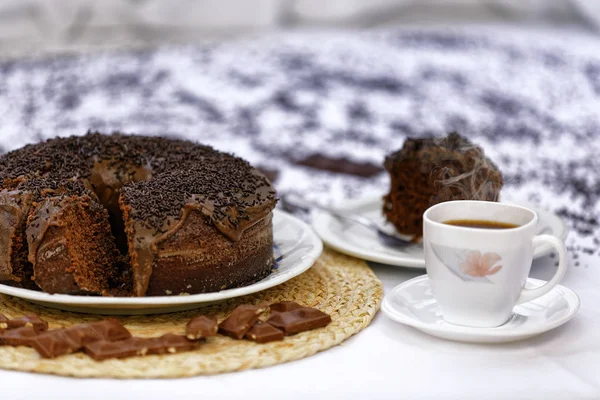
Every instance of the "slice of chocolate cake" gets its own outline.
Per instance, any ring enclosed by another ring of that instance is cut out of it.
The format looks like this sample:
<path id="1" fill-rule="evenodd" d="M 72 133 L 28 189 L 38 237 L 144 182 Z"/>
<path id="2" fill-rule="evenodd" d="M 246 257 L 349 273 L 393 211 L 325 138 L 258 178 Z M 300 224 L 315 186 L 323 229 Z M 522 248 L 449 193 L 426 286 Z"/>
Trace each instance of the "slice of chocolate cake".
<path id="1" fill-rule="evenodd" d="M 70 181 L 58 182 L 54 180 L 42 178 L 35 178 L 27 180 L 14 180 L 4 189 L 0 192 L 0 281 L 6 284 L 29 289 L 40 290 L 33 280 L 33 265 L 29 260 L 29 244 L 26 235 L 26 231 L 31 214 L 39 203 L 45 199 L 57 196 L 62 196 L 68 193 L 77 193 L 94 196 L 91 192 L 87 191 L 81 182 Z"/>
<path id="2" fill-rule="evenodd" d="M 33 280 L 44 291 L 50 293 L 75 294 L 108 294 L 110 290 L 109 283 L 118 276 L 118 263 L 120 256 L 111 235 L 108 212 L 91 196 L 86 194 L 65 195 L 44 198 L 31 210 L 26 231 L 28 247 L 28 258 L 33 267 Z"/>
<path id="3" fill-rule="evenodd" d="M 414 236 L 419 239 L 422 235 L 422 216 L 425 210 L 435 204 L 452 200 L 474 200 L 497 201 L 503 184 L 502 175 L 498 169 L 484 154 L 483 150 L 458 134 L 454 132 L 443 138 L 407 139 L 401 149 L 387 156 L 384 165 L 390 176 L 390 191 L 383 199 L 383 212 L 387 220 L 393 224 L 400 233 Z"/>
<path id="4" fill-rule="evenodd" d="M 36 289 L 36 285 L 30 280 L 33 273 L 32 266 L 27 257 L 27 244 L 25 236 L 26 225 L 29 212 L 34 196 L 29 191 L 25 191 L 12 189 L 5 189 L 0 192 L 0 282 L 12 284 L 14 286 L 32 289 Z"/>

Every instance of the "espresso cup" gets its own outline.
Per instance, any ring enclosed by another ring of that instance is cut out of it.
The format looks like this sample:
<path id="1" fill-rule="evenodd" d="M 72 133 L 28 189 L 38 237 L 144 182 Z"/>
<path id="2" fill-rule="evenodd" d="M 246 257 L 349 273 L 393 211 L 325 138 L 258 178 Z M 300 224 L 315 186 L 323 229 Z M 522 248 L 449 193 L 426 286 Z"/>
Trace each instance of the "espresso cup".
<path id="1" fill-rule="evenodd" d="M 524 207 L 500 203 L 480 201 L 450 201 L 431 206 L 424 214 L 423 241 L 427 274 L 431 282 L 433 293 L 440 307 L 443 319 L 452 324 L 477 327 L 497 327 L 509 320 L 515 305 L 533 300 L 549 292 L 564 276 L 567 266 L 565 244 L 557 238 L 549 235 L 535 235 L 538 217 L 535 212 Z M 559 262 L 554 278 L 542 286 L 534 289 L 524 289 L 532 264 L 534 246 L 549 244 L 557 251 Z M 448 220 L 483 220 L 518 225 L 514 228 L 502 229 L 474 228 L 445 224 Z"/>

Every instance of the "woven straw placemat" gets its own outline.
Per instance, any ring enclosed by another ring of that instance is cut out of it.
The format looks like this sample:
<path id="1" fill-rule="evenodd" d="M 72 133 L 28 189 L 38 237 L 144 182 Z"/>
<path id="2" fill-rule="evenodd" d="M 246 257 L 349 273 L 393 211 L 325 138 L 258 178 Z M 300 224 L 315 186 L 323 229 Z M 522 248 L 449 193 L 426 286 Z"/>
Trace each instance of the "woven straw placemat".
<path id="1" fill-rule="evenodd" d="M 379 308 L 383 295 L 382 284 L 365 262 L 326 249 L 311 269 L 299 276 L 279 286 L 251 295 L 195 310 L 170 314 L 143 316 L 118 317 L 134 335 L 144 337 L 159 336 L 166 333 L 184 333 L 184 327 L 191 317 L 200 314 L 214 315 L 221 321 L 239 304 L 257 304 L 263 301 L 272 303 L 284 300 L 289 300 L 317 308 L 331 315 L 333 322 L 326 327 L 287 337 L 282 341 L 260 344 L 245 340 L 234 340 L 223 336 L 211 337 L 195 351 L 169 355 L 158 355 L 97 362 L 80 352 L 50 360 L 41 359 L 34 349 L 23 347 L 0 346 L 0 368 L 77 377 L 144 378 L 174 378 L 236 371 L 270 366 L 304 358 L 337 345 L 368 326 Z M 39 315 L 50 324 L 50 329 L 98 320 L 98 316 L 71 313 L 37 306 L 13 297 L 0 295 L 0 312 L 11 318 L 34 313 Z"/>

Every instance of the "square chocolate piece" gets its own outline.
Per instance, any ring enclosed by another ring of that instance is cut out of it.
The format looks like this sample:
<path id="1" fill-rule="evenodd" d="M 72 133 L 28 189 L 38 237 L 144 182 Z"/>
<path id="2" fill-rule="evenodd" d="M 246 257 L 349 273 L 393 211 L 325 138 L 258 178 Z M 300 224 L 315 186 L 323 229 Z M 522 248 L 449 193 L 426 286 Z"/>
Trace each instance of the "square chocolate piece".
<path id="1" fill-rule="evenodd" d="M 111 341 L 127 339 L 131 337 L 131 333 L 116 319 L 107 319 L 102 321 L 90 323 L 81 324 L 66 328 L 45 332 L 32 339 L 32 345 L 41 356 L 45 358 L 53 358 L 81 350 L 86 345 L 98 341 Z"/>
<path id="2" fill-rule="evenodd" d="M 231 312 L 230 316 L 219 324 L 219 332 L 236 339 L 242 339 L 258 319 L 261 314 L 265 311 L 265 308 L 252 305 L 240 305 Z"/>
<path id="3" fill-rule="evenodd" d="M 25 316 L 11 320 L 7 320 L 8 329 L 12 329 L 22 327 L 32 327 L 36 333 L 40 333 L 48 330 L 48 323 L 42 320 L 39 316 L 35 315 L 31 315 L 29 316 Z"/>
<path id="4" fill-rule="evenodd" d="M 84 349 L 87 355 L 95 360 L 100 361 L 113 358 L 124 358 L 136 356 L 142 356 L 154 354 L 172 354 L 180 352 L 192 350 L 198 346 L 197 342 L 190 341 L 183 336 L 171 334 L 167 334 L 157 338 L 140 338 L 132 337 L 124 340 L 112 342 L 104 341 L 99 341 L 91 343 L 85 345 Z"/>
<path id="5" fill-rule="evenodd" d="M 121 322 L 116 319 L 112 318 L 108 318 L 101 321 L 87 324 L 90 328 L 104 340 L 110 341 L 114 341 L 127 339 L 132 336 L 130 332 L 123 326 Z"/>
<path id="6" fill-rule="evenodd" d="M 143 355 L 148 354 L 174 354 L 180 352 L 194 350 L 199 344 L 198 342 L 190 341 L 184 336 L 173 334 L 166 334 L 158 338 L 144 339 L 143 346 Z"/>
<path id="7" fill-rule="evenodd" d="M 73 335 L 69 335 L 66 329 L 60 329 L 47 332 L 41 335 L 34 337 L 31 344 L 34 349 L 44 358 L 54 358 L 63 355 L 73 353 L 81 348 L 81 341 L 76 338 L 72 338 Z M 74 334 L 75 334 L 75 331 L 70 331 Z"/>
<path id="8" fill-rule="evenodd" d="M 267 322 L 275 327 L 284 331 L 285 335 L 290 335 L 326 326 L 331 322 L 331 317 L 319 310 L 312 308 L 305 307 L 286 312 L 277 312 L 269 318 Z"/>
<path id="9" fill-rule="evenodd" d="M 265 343 L 278 340 L 282 340 L 284 337 L 283 331 L 269 324 L 259 320 L 254 325 L 245 335 L 246 339 L 254 341 L 258 343 Z"/>
<path id="10" fill-rule="evenodd" d="M 186 328 L 186 335 L 187 339 L 192 340 L 197 340 L 205 338 L 211 336 L 217 335 L 218 329 L 218 325 L 217 320 L 213 317 L 209 317 L 201 315 L 194 318 L 187 323 Z"/>
<path id="11" fill-rule="evenodd" d="M 0 345 L 15 346 L 32 346 L 32 341 L 37 335 L 34 329 L 30 326 L 6 330 L 0 333 Z"/>
<path id="12" fill-rule="evenodd" d="M 114 358 L 125 358 L 138 355 L 138 351 L 141 347 L 140 342 L 144 340 L 139 338 L 133 338 L 112 342 L 103 340 L 89 343 L 84 346 L 84 350 L 87 355 L 97 361 L 101 361 Z"/>

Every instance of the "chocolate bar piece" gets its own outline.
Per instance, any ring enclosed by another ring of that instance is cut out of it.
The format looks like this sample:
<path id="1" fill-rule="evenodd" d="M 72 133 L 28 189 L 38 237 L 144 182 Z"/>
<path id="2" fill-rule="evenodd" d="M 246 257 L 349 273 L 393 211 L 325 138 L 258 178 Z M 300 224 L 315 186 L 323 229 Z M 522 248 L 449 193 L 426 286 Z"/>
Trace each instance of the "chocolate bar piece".
<path id="1" fill-rule="evenodd" d="M 141 355 L 150 354 L 173 354 L 179 352 L 192 350 L 200 344 L 189 340 L 186 337 L 173 334 L 166 334 L 158 338 L 144 339 L 142 343 Z"/>
<path id="2" fill-rule="evenodd" d="M 84 337 L 83 332 L 71 330 L 70 335 L 66 328 L 47 332 L 32 339 L 31 346 L 44 358 L 53 358 L 80 350 L 83 337 Z"/>
<path id="3" fill-rule="evenodd" d="M 218 328 L 217 320 L 214 318 L 201 315 L 194 318 L 187 323 L 186 328 L 186 337 L 190 340 L 197 340 L 205 338 L 209 336 L 213 336 L 217 334 Z"/>
<path id="4" fill-rule="evenodd" d="M 332 157 L 322 154 L 317 153 L 300 160 L 293 160 L 294 164 L 308 167 L 336 173 L 348 174 L 366 178 L 376 176 L 384 170 L 379 166 L 369 162 L 356 162 L 344 157 L 338 158 Z"/>
<path id="5" fill-rule="evenodd" d="M 285 335 L 289 335 L 326 326 L 331 322 L 331 317 L 319 310 L 312 308 L 305 307 L 286 312 L 277 312 L 270 317 L 267 322 L 275 327 L 284 331 Z"/>
<path id="6" fill-rule="evenodd" d="M 270 305 L 270 307 L 271 311 L 276 312 L 283 312 L 292 311 L 301 308 L 305 307 L 293 301 L 283 301 L 281 302 L 275 303 Z"/>
<path id="7" fill-rule="evenodd" d="M 31 344 L 42 357 L 47 358 L 54 358 L 63 355 L 75 352 L 83 348 L 86 344 L 98 341 L 113 341 L 126 339 L 131 337 L 131 333 L 119 322 L 113 319 L 107 319 L 107 320 L 91 323 L 75 325 L 73 327 L 49 331 L 39 335 L 31 340 Z"/>
<path id="8" fill-rule="evenodd" d="M 235 339 L 242 339 L 258 319 L 259 317 L 266 309 L 265 307 L 259 307 L 252 305 L 240 305 L 231 312 L 230 316 L 219 324 L 219 332 Z"/>
<path id="9" fill-rule="evenodd" d="M 141 356 L 153 354 L 173 354 L 179 352 L 192 350 L 198 346 L 197 342 L 190 341 L 183 336 L 171 334 L 167 334 L 158 338 L 137 338 L 133 337 L 128 339 L 114 342 L 100 341 L 89 343 L 84 346 L 84 351 L 95 360 L 100 361 L 113 358 L 125 358 L 135 356 Z"/>
<path id="10" fill-rule="evenodd" d="M 265 343 L 277 340 L 281 340 L 285 337 L 283 331 L 267 323 L 263 322 L 259 320 L 253 326 L 246 334 L 245 337 L 249 339 L 258 343 Z"/>
<path id="11" fill-rule="evenodd" d="M 17 346 L 31 346 L 32 341 L 37 335 L 33 327 L 27 326 L 28 327 L 23 327 L 7 330 L 0 332 L 0 345 Z"/>
<path id="12" fill-rule="evenodd" d="M 12 320 L 1 314 L 0 315 L 0 329 L 14 329 L 24 327 L 32 327 L 36 333 L 39 333 L 48 330 L 48 323 L 40 319 L 37 315 L 25 316 L 18 318 Z"/>
<path id="13" fill-rule="evenodd" d="M 87 326 L 94 331 L 100 336 L 102 340 L 115 341 L 127 339 L 132 336 L 130 332 L 117 319 L 109 318 L 102 321 L 86 324 L 78 325 L 81 326 Z"/>
<path id="14" fill-rule="evenodd" d="M 41 320 L 39 316 L 35 315 L 31 315 L 29 316 L 25 316 L 11 320 L 7 322 L 8 326 L 8 329 L 13 329 L 19 327 L 27 327 L 29 326 L 33 328 L 36 333 L 40 333 L 48 330 L 48 322 Z"/>
<path id="15" fill-rule="evenodd" d="M 139 347 L 138 344 L 142 339 L 133 337 L 128 339 L 114 342 L 104 341 L 98 341 L 86 344 L 84 348 L 85 353 L 96 361 L 100 361 L 113 358 L 125 358 L 138 355 L 138 351 Z"/>

